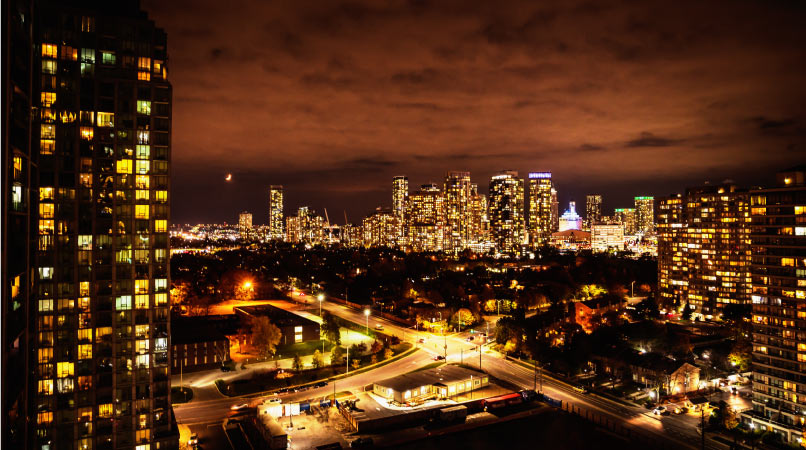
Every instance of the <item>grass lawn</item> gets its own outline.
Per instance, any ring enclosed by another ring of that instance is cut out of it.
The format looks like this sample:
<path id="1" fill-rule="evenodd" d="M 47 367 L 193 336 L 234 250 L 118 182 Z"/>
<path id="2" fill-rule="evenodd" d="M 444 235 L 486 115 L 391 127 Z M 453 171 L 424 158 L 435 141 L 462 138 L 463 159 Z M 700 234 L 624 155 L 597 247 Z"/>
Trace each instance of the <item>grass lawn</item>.
<path id="1" fill-rule="evenodd" d="M 324 341 L 324 346 L 325 352 L 330 351 L 332 344 L 326 340 L 315 340 L 317 341 L 312 341 L 283 345 L 278 345 L 275 355 L 272 359 L 281 359 L 290 358 L 297 354 L 301 357 L 303 356 L 312 355 L 317 350 L 322 351 Z"/>
<path id="2" fill-rule="evenodd" d="M 193 391 L 190 387 L 185 387 L 181 389 L 177 387 L 171 387 L 171 401 L 173 404 L 177 404 L 189 402 L 193 397 Z"/>

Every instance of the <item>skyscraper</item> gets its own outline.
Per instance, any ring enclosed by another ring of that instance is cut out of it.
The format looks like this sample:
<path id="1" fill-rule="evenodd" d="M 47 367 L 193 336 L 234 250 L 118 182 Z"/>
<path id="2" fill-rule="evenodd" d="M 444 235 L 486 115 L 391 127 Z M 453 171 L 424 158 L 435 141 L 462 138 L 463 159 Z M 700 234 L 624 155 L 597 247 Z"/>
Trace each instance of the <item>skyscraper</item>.
<path id="1" fill-rule="evenodd" d="M 470 199 L 471 185 L 469 172 L 449 171 L 446 175 L 443 193 L 444 197 L 445 226 L 444 250 L 453 253 L 457 253 L 467 248 L 470 238 Z"/>
<path id="2" fill-rule="evenodd" d="M 2 329 L 2 372 L 0 376 L 2 387 L 2 444 L 4 448 L 32 448 L 29 415 L 32 410 L 30 401 L 35 395 L 29 387 L 30 380 L 28 376 L 35 363 L 29 345 L 33 338 L 32 318 L 37 314 L 32 305 L 36 290 L 32 290 L 32 256 L 35 250 L 37 227 L 37 206 L 39 194 L 37 187 L 38 148 L 31 146 L 32 131 L 30 119 L 33 104 L 33 50 L 32 3 L 24 0 L 3 1 L 3 59 L 1 64 L 3 73 L 2 156 L 2 246 L 2 289 L 0 293 Z M 38 84 L 38 77 L 34 77 L 34 83 Z"/>
<path id="3" fill-rule="evenodd" d="M 745 414 L 744 420 L 753 424 L 757 430 L 776 432 L 788 443 L 798 445 L 803 436 L 803 413 L 806 409 L 806 397 L 803 393 L 804 374 L 806 370 L 806 337 L 803 322 L 806 312 L 806 166 L 801 166 L 777 174 L 777 187 L 750 192 L 751 235 L 752 261 L 751 265 L 753 344 L 752 364 L 753 378 L 753 409 Z"/>
<path id="4" fill-rule="evenodd" d="M 582 226 L 582 219 L 576 211 L 575 202 L 571 201 L 568 208 L 559 219 L 559 232 L 570 230 L 581 230 Z"/>
<path id="5" fill-rule="evenodd" d="M 552 194 L 553 186 L 550 172 L 534 172 L 528 174 L 528 193 L 529 197 L 528 226 L 530 244 L 534 247 L 546 245 L 549 237 L 553 230 L 552 219 Z"/>
<path id="6" fill-rule="evenodd" d="M 33 195 L 39 200 L 35 219 L 38 234 L 32 260 L 33 283 L 29 340 L 32 344 L 29 398 L 32 435 L 28 448 L 177 448 L 178 441 L 170 404 L 169 239 L 169 177 L 172 87 L 167 80 L 168 55 L 166 34 L 147 18 L 136 2 L 42 1 L 35 12 L 33 146 L 41 164 L 38 178 L 29 178 Z M 81 6 L 87 3 L 95 4 L 95 10 Z"/>
<path id="7" fill-rule="evenodd" d="M 308 206 L 303 206 L 298 208 L 297 216 L 290 216 L 286 217 L 286 227 L 285 238 L 287 242 L 315 245 L 323 243 L 326 239 L 324 218 L 315 214 Z"/>
<path id="8" fill-rule="evenodd" d="M 635 218 L 635 208 L 617 208 L 614 212 L 614 219 L 617 221 L 622 223 L 624 227 L 624 233 L 627 235 L 631 235 L 635 234 L 636 229 Z"/>
<path id="9" fill-rule="evenodd" d="M 590 230 L 593 223 L 601 220 L 602 214 L 602 196 L 596 194 L 586 195 L 586 211 L 585 224 L 584 228 Z"/>
<path id="10" fill-rule="evenodd" d="M 437 184 L 430 183 L 424 185 L 410 196 L 406 210 L 406 225 L 409 244 L 413 251 L 442 251 L 444 235 L 444 199 Z"/>
<path id="11" fill-rule="evenodd" d="M 393 247 L 397 245 L 397 236 L 399 236 L 399 226 L 400 222 L 391 209 L 378 207 L 375 211 L 366 217 L 363 221 L 364 246 L 369 247 L 379 246 L 386 247 Z"/>
<path id="12" fill-rule="evenodd" d="M 511 254 L 519 252 L 524 241 L 524 191 L 523 180 L 519 178 L 517 171 L 507 170 L 493 176 L 490 181 L 489 198 L 489 212 L 491 236 L 499 252 L 507 254 Z"/>
<path id="13" fill-rule="evenodd" d="M 269 234 L 271 239 L 282 239 L 284 235 L 284 218 L 283 185 L 271 185 L 269 191 Z"/>
<path id="14" fill-rule="evenodd" d="M 408 178 L 405 176 L 395 176 L 393 179 L 393 186 L 392 205 L 393 214 L 402 220 L 405 215 L 405 209 L 409 195 L 408 184 Z"/>
<path id="15" fill-rule="evenodd" d="M 640 196 L 634 198 L 635 206 L 635 219 L 637 232 L 640 232 L 645 235 L 654 233 L 654 198 L 650 196 Z"/>
<path id="16" fill-rule="evenodd" d="M 244 240 L 249 238 L 252 234 L 252 214 L 245 211 L 239 214 L 239 232 L 240 238 Z"/>
<path id="17" fill-rule="evenodd" d="M 555 187 L 552 187 L 551 192 L 551 233 L 555 232 L 559 230 L 559 208 L 558 193 Z"/>
<path id="18" fill-rule="evenodd" d="M 471 184 L 470 203 L 470 244 L 480 244 L 488 241 L 489 237 L 489 222 L 487 202 L 487 196 L 478 192 L 478 184 Z"/>
<path id="19" fill-rule="evenodd" d="M 682 306 L 688 304 L 696 316 L 708 318 L 720 315 L 724 306 L 728 304 L 745 304 L 749 299 L 749 269 L 750 255 L 749 238 L 750 224 L 747 192 L 731 184 L 715 186 L 711 185 L 687 189 L 684 195 L 677 195 L 659 200 L 658 227 L 658 286 L 660 299 Z"/>

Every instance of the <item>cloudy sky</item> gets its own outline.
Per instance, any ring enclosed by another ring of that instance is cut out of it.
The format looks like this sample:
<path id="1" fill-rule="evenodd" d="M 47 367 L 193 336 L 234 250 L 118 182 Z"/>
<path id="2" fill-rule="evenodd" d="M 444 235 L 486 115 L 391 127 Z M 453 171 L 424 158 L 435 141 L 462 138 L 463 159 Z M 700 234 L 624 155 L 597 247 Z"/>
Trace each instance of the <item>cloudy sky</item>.
<path id="1" fill-rule="evenodd" d="M 634 195 L 664 195 L 698 184 L 732 179 L 744 185 L 768 183 L 776 170 L 806 161 L 806 6 L 796 1 L 555 1 L 375 1 L 343 3 L 335 1 L 179 1 L 143 0 L 143 8 L 169 34 L 169 76 L 174 88 L 173 131 L 173 217 L 175 222 L 235 221 L 241 209 L 254 213 L 256 223 L 266 223 L 269 184 L 285 185 L 287 213 L 302 205 L 328 209 L 332 220 L 342 222 L 345 210 L 353 223 L 378 205 L 391 205 L 391 176 L 408 174 L 411 186 L 442 181 L 446 170 L 467 170 L 485 193 L 491 176 L 498 170 L 553 171 L 563 204 L 592 192 L 604 194 L 605 210 L 629 205 Z"/>

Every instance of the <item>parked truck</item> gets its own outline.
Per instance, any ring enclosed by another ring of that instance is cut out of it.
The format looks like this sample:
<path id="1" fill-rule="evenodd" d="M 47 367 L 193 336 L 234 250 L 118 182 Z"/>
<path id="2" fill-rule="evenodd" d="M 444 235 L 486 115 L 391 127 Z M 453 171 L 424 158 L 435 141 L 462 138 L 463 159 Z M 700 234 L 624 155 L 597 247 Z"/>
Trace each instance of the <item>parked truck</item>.
<path id="1" fill-rule="evenodd" d="M 437 413 L 436 420 L 441 423 L 445 423 L 464 422 L 467 416 L 467 407 L 463 405 L 457 405 L 459 406 L 448 407 L 440 409 Z"/>

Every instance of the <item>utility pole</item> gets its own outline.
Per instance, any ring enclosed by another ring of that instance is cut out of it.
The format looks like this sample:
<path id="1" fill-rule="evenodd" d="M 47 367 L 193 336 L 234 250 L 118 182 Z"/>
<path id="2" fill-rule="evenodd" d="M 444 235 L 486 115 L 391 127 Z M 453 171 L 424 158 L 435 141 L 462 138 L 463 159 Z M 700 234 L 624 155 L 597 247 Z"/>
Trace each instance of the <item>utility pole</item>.
<path id="1" fill-rule="evenodd" d="M 347 358 L 346 361 L 347 362 L 346 367 L 346 373 L 349 374 L 349 347 L 347 347 L 346 358 Z"/>
<path id="2" fill-rule="evenodd" d="M 542 367 L 540 367 L 539 370 L 539 385 L 540 389 L 539 392 L 542 393 L 543 380 L 542 373 Z"/>
<path id="3" fill-rule="evenodd" d="M 701 409 L 701 446 L 702 450 L 706 449 L 705 448 L 705 432 L 704 411 L 704 406 L 702 406 Z"/>
<path id="4" fill-rule="evenodd" d="M 534 375 L 533 386 L 533 390 L 537 391 L 537 361 L 534 361 Z"/>
<path id="5" fill-rule="evenodd" d="M 460 364 L 463 364 L 463 349 L 464 348 L 460 349 Z"/>
<path id="6" fill-rule="evenodd" d="M 480 344 L 478 349 L 479 353 L 479 371 L 482 371 L 482 348 Z"/>

